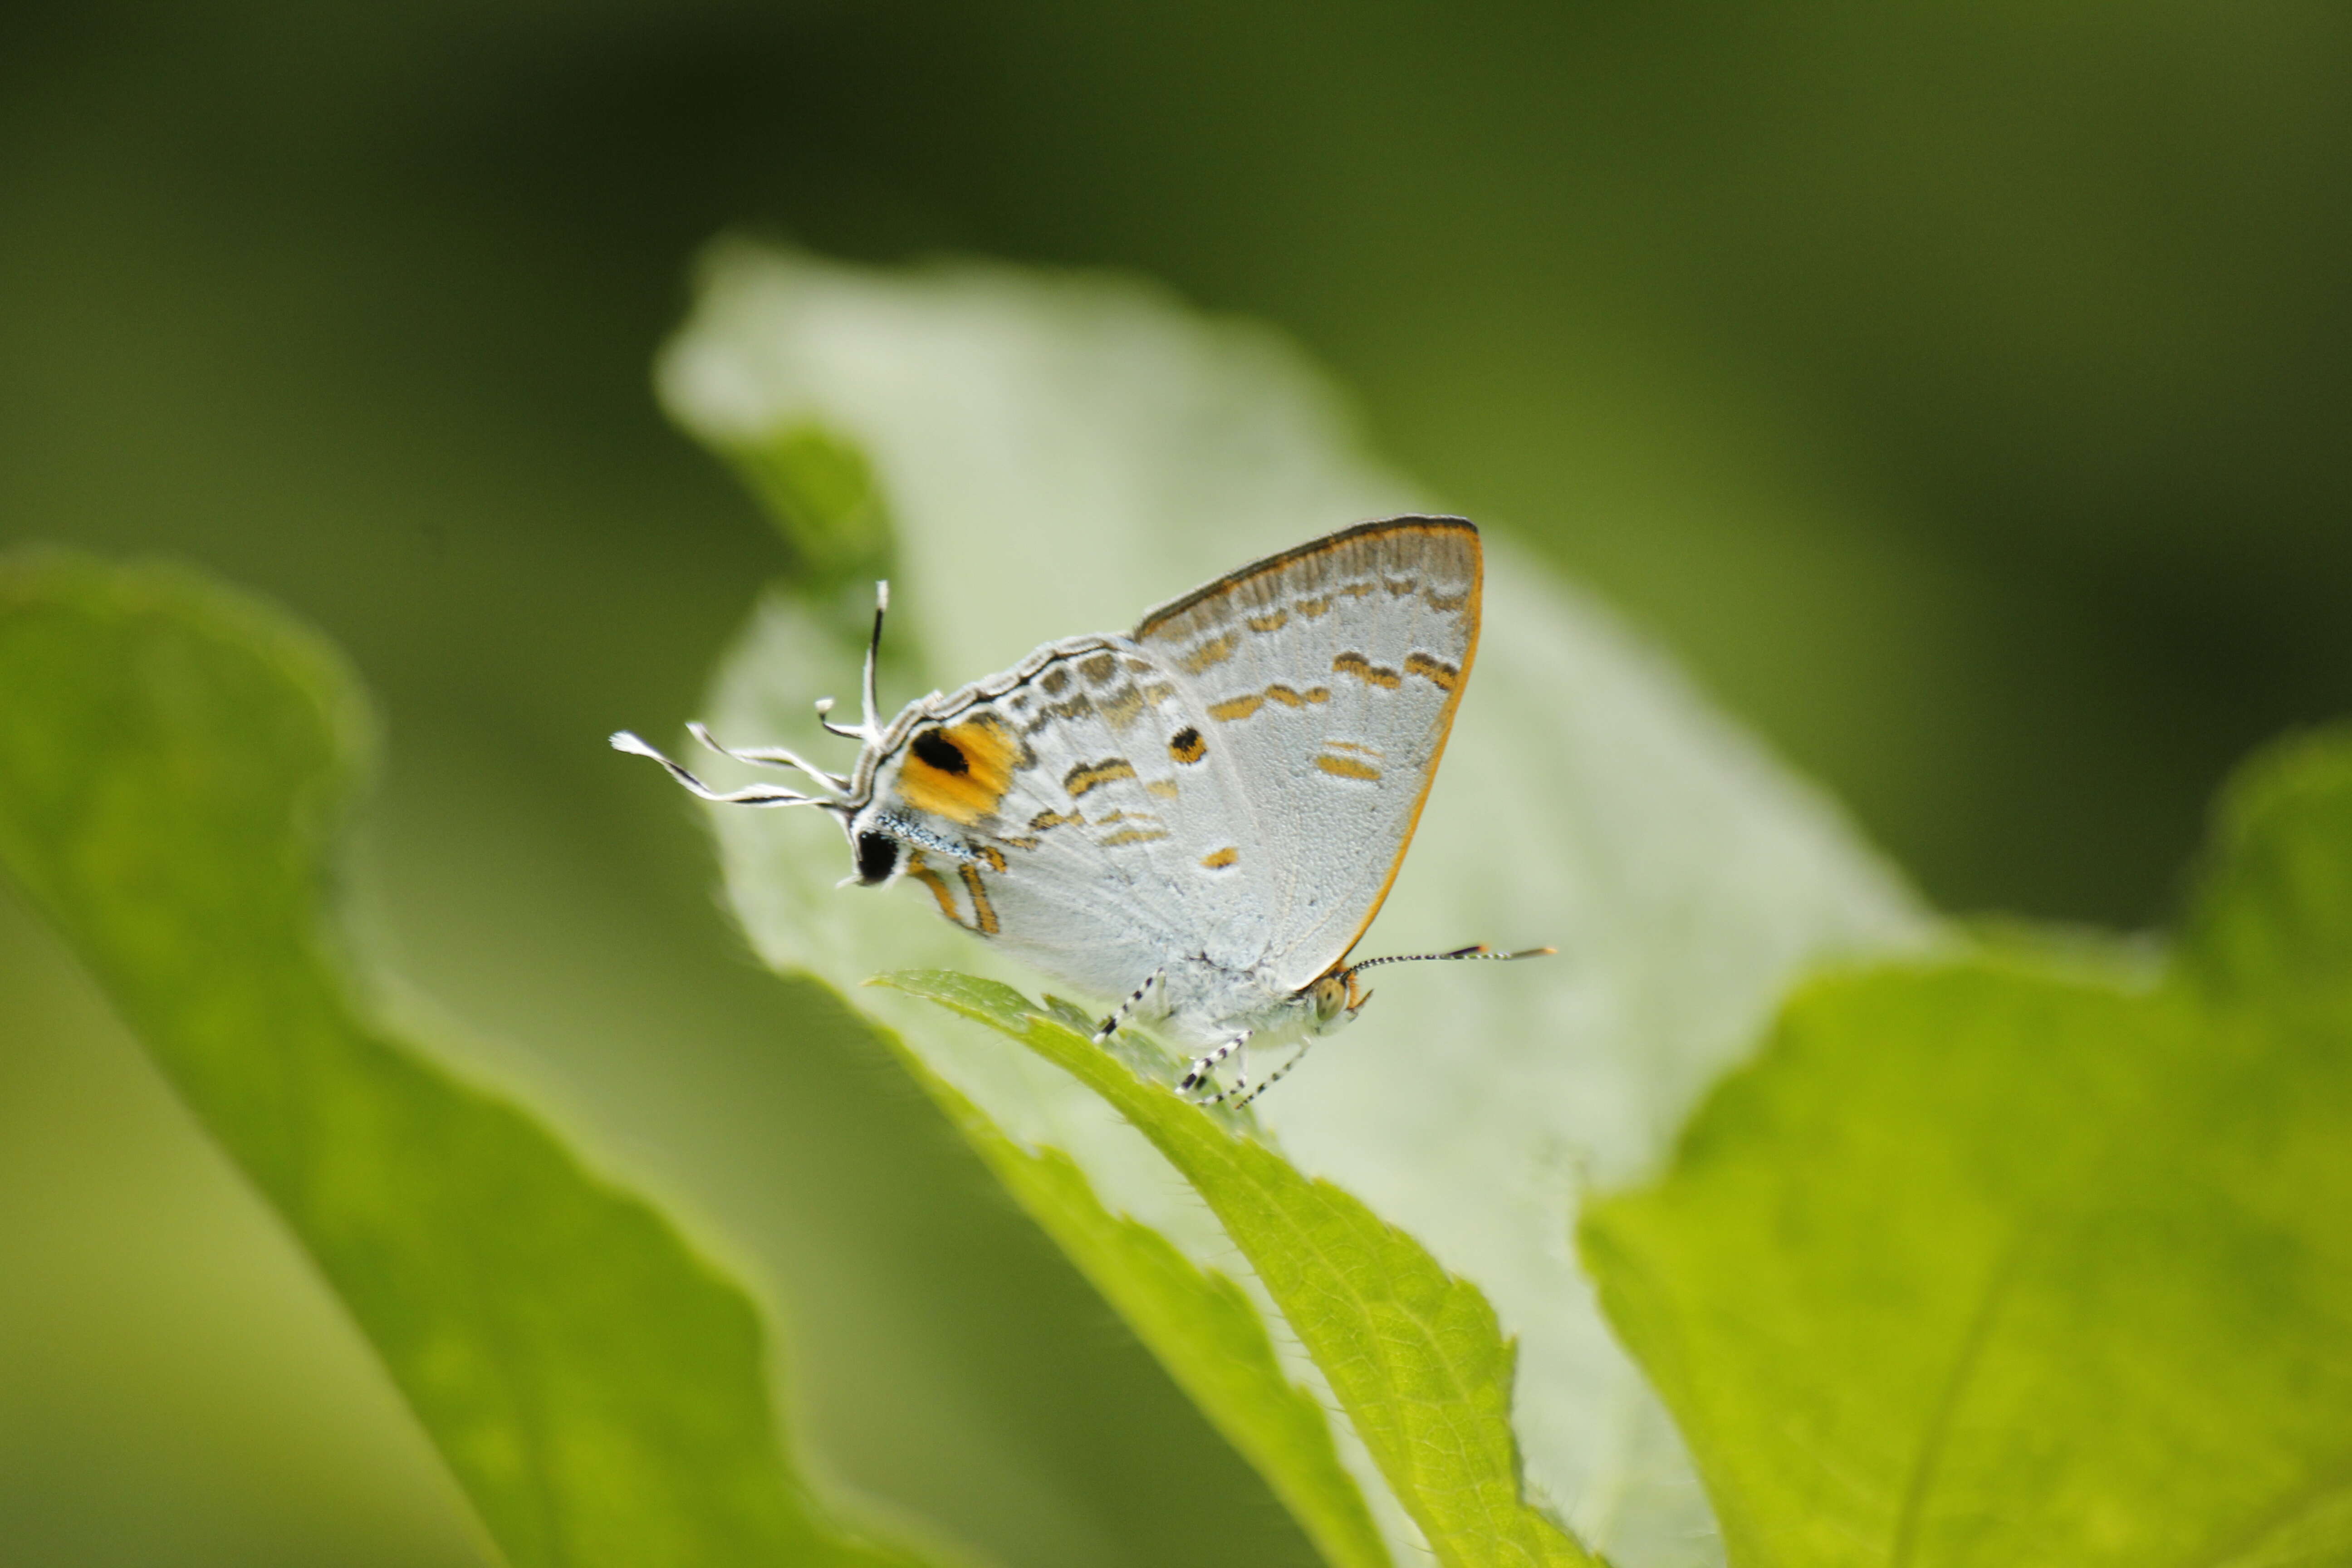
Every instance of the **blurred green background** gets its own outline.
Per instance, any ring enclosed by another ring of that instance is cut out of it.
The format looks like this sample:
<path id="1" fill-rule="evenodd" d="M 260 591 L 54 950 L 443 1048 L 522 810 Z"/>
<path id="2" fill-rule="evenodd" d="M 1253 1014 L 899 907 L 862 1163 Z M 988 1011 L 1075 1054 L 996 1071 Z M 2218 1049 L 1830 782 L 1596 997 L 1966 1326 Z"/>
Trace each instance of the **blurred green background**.
<path id="1" fill-rule="evenodd" d="M 2211 787 L 2262 737 L 2352 708 L 2352 14 L 2334 5 L 1201 5 L 1146 8 L 865 3 L 327 5 L 20 0 L 0 16 L 0 537 L 184 558 L 281 599 L 350 650 L 382 704 L 390 754 L 360 881 L 370 935 L 484 1077 L 519 1087 L 604 1165 L 670 1201 L 778 1307 L 795 1425 L 835 1484 L 1018 1563 L 1307 1562 L 1281 1512 L 909 1091 L 820 1001 L 757 973 L 715 911 L 711 857 L 682 801 L 601 748 L 611 729 L 673 730 L 782 549 L 729 478 L 657 417 L 646 373 L 705 240 L 743 226 L 872 261 L 950 251 L 1136 269 L 1291 331 L 1357 391 L 1378 445 L 1463 511 L 1519 533 L 1656 635 L 1721 702 L 1832 789 L 1941 905 L 2139 926 L 2165 917 Z M 0 1533 L 12 1563 L 460 1563 L 482 1562 L 450 1485 L 304 1264 L 213 1155 L 61 952 L 0 893 Z"/>

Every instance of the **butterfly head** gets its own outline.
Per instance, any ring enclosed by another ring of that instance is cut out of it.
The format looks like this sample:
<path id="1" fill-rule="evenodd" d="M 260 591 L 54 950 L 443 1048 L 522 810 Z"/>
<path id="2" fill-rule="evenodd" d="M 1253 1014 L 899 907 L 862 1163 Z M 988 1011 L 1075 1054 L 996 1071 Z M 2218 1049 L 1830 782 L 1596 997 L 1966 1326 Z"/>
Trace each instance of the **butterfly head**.
<path id="1" fill-rule="evenodd" d="M 1373 994 L 1360 980 L 1360 972 L 1385 964 L 1436 961 L 1488 960 L 1507 962 L 1554 953 L 1550 946 L 1509 952 L 1497 952 L 1481 943 L 1440 952 L 1389 955 L 1331 969 L 1298 994 L 1308 1005 L 1308 1026 L 1315 1034 L 1329 1033 L 1351 1020 Z"/>
<path id="2" fill-rule="evenodd" d="M 814 786 L 793 789 L 763 784 L 719 793 L 630 731 L 611 736 L 614 748 L 656 761 L 696 796 L 718 803 L 761 806 L 814 805 L 832 815 L 844 831 L 851 849 L 852 873 L 840 886 L 881 887 L 908 873 L 936 881 L 937 869 L 926 871 L 924 857 L 951 863 L 1003 865 L 1001 857 L 973 847 L 958 829 L 972 827 L 992 811 L 1009 788 L 1013 771 L 1029 756 L 1001 716 L 983 710 L 944 721 L 927 719 L 924 703 L 912 704 L 886 726 L 877 709 L 877 659 L 887 602 L 887 584 L 881 583 L 862 678 L 863 721 L 854 727 L 834 721 L 830 697 L 815 702 L 820 721 L 829 733 L 860 742 L 860 751 L 847 774 L 816 766 L 786 748 L 735 749 L 720 743 L 702 724 L 688 724 L 689 732 L 708 748 L 743 763 L 798 770 Z"/>
<path id="3" fill-rule="evenodd" d="M 852 880 L 860 887 L 887 886 L 901 870 L 907 850 L 902 838 L 872 826 L 860 831 L 854 822 L 845 819 L 844 826 L 851 842 L 855 869 Z"/>
<path id="4" fill-rule="evenodd" d="M 854 863 L 850 884 L 884 886 L 905 868 L 909 853 L 929 846 L 961 854 L 895 805 L 876 801 L 876 776 L 898 726 L 884 727 L 877 710 L 877 661 L 888 596 L 887 583 L 877 583 L 877 605 L 862 677 L 863 721 L 856 726 L 842 725 L 830 718 L 835 700 L 825 697 L 814 705 L 827 732 L 861 742 L 861 751 L 848 774 L 820 767 L 783 747 L 739 750 L 722 744 L 698 722 L 688 727 L 696 739 L 709 748 L 740 763 L 797 770 L 809 780 L 812 790 L 759 784 L 724 793 L 710 789 L 694 774 L 633 733 L 622 731 L 609 738 L 614 749 L 656 760 L 694 795 L 717 803 L 766 806 L 814 805 L 835 816 L 849 841 Z"/>
<path id="5" fill-rule="evenodd" d="M 1308 1027 L 1317 1035 L 1332 1033 L 1352 1020 L 1372 994 L 1370 988 L 1361 985 L 1353 967 L 1330 970 L 1308 986 L 1304 995 L 1308 1006 Z"/>

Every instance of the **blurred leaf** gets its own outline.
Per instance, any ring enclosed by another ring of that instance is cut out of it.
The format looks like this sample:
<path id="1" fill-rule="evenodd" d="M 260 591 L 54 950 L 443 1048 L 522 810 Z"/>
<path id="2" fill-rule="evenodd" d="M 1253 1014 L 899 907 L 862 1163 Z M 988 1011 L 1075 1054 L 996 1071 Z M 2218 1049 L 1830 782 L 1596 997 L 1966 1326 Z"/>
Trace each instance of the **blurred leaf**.
<path id="1" fill-rule="evenodd" d="M 1391 1485 L 1444 1564 L 1584 1564 L 1592 1562 L 1558 1526 L 1522 1500 L 1509 1415 L 1512 1348 L 1501 1339 L 1492 1310 L 1475 1288 L 1445 1273 L 1418 1244 L 1330 1184 L 1306 1179 L 1269 1148 L 1222 1128 L 1209 1113 L 1143 1078 L 1065 1024 L 1041 1015 L 1015 990 L 949 971 L 895 974 L 878 982 L 933 1002 L 1013 1037 L 1092 1089 L 1153 1142 L 1213 1209 L 1321 1368 Z"/>
<path id="2" fill-rule="evenodd" d="M 771 441 L 738 452 L 738 466 L 747 482 L 761 498 L 801 558 L 804 577 L 815 584 L 839 585 L 889 574 L 889 522 L 869 464 L 858 447 L 813 423 L 777 433 Z"/>
<path id="3" fill-rule="evenodd" d="M 510 1562 L 520 1565 L 890 1564 L 911 1560 L 850 1543 L 827 1525 L 783 1465 L 769 1403 L 760 1323 L 753 1304 L 644 1203 L 592 1176 L 536 1121 L 468 1085 L 372 1022 L 353 993 L 324 895 L 346 807 L 365 770 L 367 720 L 349 674 L 329 649 L 275 613 L 176 572 L 31 556 L 0 566 L 0 861 L 86 963 L 194 1114 L 283 1217 L 360 1324 Z"/>
<path id="4" fill-rule="evenodd" d="M 1904 891 L 1843 825 L 1605 616 L 1490 530 L 1484 637 L 1442 774 L 1369 951 L 1556 942 L 1560 960 L 1482 972 L 1401 973 L 1346 1036 L 1254 1109 L 1297 1170 L 1349 1193 L 1482 1295 L 1517 1349 L 1512 1410 L 1528 1494 L 1625 1568 L 1676 1568 L 1720 1560 L 1706 1505 L 1666 1416 L 1601 1321 L 1568 1241 L 1580 1184 L 1646 1172 L 1700 1092 L 1760 1034 L 1790 974 L 1820 954 L 1913 942 L 1927 927 Z M 819 426 L 864 450 L 888 510 L 899 567 L 882 684 L 890 701 L 1009 667 L 1041 641 L 1112 625 L 1249 560 L 1363 517 L 1432 508 L 1365 453 L 1339 400 L 1286 342 L 1258 326 L 1202 318 L 1139 283 L 971 264 L 882 273 L 736 245 L 714 253 L 694 317 L 663 357 L 659 382 L 674 416 L 732 463 L 782 460 L 796 432 Z M 837 828 L 814 813 L 713 810 L 731 900 L 763 957 L 847 990 L 879 970 L 977 970 L 1034 992 L 1036 980 L 936 917 L 921 889 L 836 892 L 848 861 Z M 1105 1207 L 1152 1227 L 1198 1267 L 1234 1268 L 1234 1238 L 1148 1142 L 1067 1075 L 924 1008 L 869 991 L 859 1001 L 1016 1145 L 1066 1153 Z M 811 719 L 812 698 L 856 690 L 856 651 L 830 605 L 773 593 L 721 669 L 708 717 L 723 738 L 842 754 Z M 1413 1531 L 1354 1432 L 1335 1437 L 1398 1558 L 1417 1552 Z M 1290 1377 L 1321 1397 L 1326 1375 L 1275 1317 L 1268 1329 Z M 1264 1310 L 1267 1280 L 1238 1281 Z M 1163 1360 L 1177 1353 L 1129 1314 Z M 1229 1435 L 1244 1416 L 1211 1410 Z"/>
<path id="5" fill-rule="evenodd" d="M 1582 1231 L 1610 1313 L 1660 1384 L 1700 1459 L 1737 1564 L 2319 1564 L 2352 1561 L 2352 731 L 2289 746 L 2251 767 L 2227 804 L 2219 857 L 2171 970 L 2153 985 L 2011 952 L 1878 971 L 1817 985 L 1792 1003 L 1765 1056 L 1725 1083 L 1690 1128 L 1671 1173 L 1654 1187 L 1596 1205 Z"/>

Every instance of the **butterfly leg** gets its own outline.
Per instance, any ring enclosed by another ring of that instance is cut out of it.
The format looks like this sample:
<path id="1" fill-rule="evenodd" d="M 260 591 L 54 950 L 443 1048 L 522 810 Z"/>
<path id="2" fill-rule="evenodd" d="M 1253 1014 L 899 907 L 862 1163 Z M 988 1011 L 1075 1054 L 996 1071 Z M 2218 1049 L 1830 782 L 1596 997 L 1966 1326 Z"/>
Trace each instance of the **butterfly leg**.
<path id="1" fill-rule="evenodd" d="M 1235 1087 L 1237 1090 L 1246 1080 L 1246 1062 L 1245 1048 L 1255 1031 L 1245 1030 L 1193 1061 L 1177 1087 L 1180 1093 L 1185 1093 L 1202 1086 L 1213 1069 L 1229 1057 L 1243 1052 L 1239 1073 L 1241 1080 Z M 1204 1104 L 1220 1102 L 1235 1090 L 1228 1090 L 1195 1102 Z"/>
<path id="2" fill-rule="evenodd" d="M 1246 1106 L 1295 1069 L 1312 1044 L 1314 1037 L 1309 1036 L 1302 1042 L 1298 1050 L 1294 1056 L 1246 1093 L 1234 1100 L 1234 1107 L 1236 1110 Z M 1233 1092 L 1237 1092 L 1244 1087 L 1237 1082 Z"/>
<path id="3" fill-rule="evenodd" d="M 1100 1024 L 1092 1037 L 1093 1043 L 1098 1046 L 1105 1044 L 1125 1025 L 1129 1017 L 1151 995 L 1164 986 L 1166 972 L 1164 967 L 1156 970 L 1109 1015 Z"/>

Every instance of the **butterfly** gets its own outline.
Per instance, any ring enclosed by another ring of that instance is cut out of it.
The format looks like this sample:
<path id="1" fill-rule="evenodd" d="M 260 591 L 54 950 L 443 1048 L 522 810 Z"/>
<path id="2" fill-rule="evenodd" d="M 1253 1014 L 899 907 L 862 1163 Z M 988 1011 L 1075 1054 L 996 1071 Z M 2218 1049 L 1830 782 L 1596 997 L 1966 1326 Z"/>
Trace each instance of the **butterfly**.
<path id="1" fill-rule="evenodd" d="M 1200 1052 L 1176 1087 L 1203 1102 L 1245 1104 L 1297 1066 L 1311 1041 L 1352 1021 L 1370 997 L 1361 973 L 1389 963 L 1537 956 L 1473 947 L 1348 962 L 1391 888 L 1426 800 L 1475 655 L 1484 559 L 1476 528 L 1458 517 L 1405 516 L 1353 526 L 1251 564 L 1148 613 L 1131 634 L 1083 636 L 1044 645 L 1009 671 L 914 702 L 881 723 L 876 672 L 888 587 L 879 584 L 857 726 L 835 723 L 831 698 L 815 704 L 826 731 L 861 744 L 846 775 L 817 766 L 785 748 L 729 748 L 696 723 L 697 740 L 738 762 L 798 770 L 815 793 L 759 785 L 721 793 L 629 731 L 610 737 L 615 749 L 654 759 L 702 799 L 747 806 L 813 805 L 834 815 L 849 838 L 856 886 L 919 883 L 945 917 L 1087 994 L 1126 997 L 1100 1025 L 1097 1044 L 1130 1023 L 1154 1022 Z M 1245 1054 L 1252 1042 L 1300 1046 L 1280 1069 L 1251 1085 Z"/>

